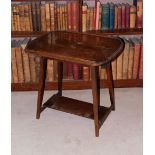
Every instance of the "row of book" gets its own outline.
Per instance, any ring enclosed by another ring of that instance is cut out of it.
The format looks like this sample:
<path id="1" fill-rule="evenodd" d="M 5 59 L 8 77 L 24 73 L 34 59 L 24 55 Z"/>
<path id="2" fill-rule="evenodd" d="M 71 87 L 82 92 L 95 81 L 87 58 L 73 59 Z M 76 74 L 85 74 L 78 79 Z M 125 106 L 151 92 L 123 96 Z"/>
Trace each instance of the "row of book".
<path id="1" fill-rule="evenodd" d="M 66 30 L 77 31 L 79 26 L 79 6 L 78 1 L 70 1 L 59 4 L 55 2 L 51 1 L 31 1 L 33 2 L 16 3 L 12 3 L 11 8 L 12 8 L 11 17 L 11 30 L 14 31 L 45 31 L 62 30 Z"/>
<path id="2" fill-rule="evenodd" d="M 142 0 L 138 0 L 137 2 L 137 6 L 133 5 L 129 5 L 128 3 L 116 4 L 112 3 L 101 4 L 98 0 L 96 7 L 90 6 L 86 3 L 83 4 L 82 9 L 82 30 L 83 32 L 91 30 L 107 30 L 122 29 L 137 28 L 141 28 L 143 27 L 142 18 L 143 20 L 142 14 L 143 10 L 142 5 Z"/>
<path id="3" fill-rule="evenodd" d="M 25 52 L 24 50 L 29 40 L 29 38 L 25 38 L 23 39 L 12 39 L 11 46 L 11 63 L 12 79 L 12 83 L 28 83 L 32 82 L 33 83 L 38 82 L 40 66 L 40 58 L 31 54 Z M 125 43 L 125 47 L 123 52 L 117 59 L 112 62 L 112 68 L 113 78 L 114 80 L 127 79 L 142 79 L 143 77 L 143 49 L 142 38 L 132 38 L 126 39 L 124 38 Z M 87 81 L 90 80 L 90 71 L 89 67 L 83 66 L 79 66 L 78 64 L 75 68 L 75 65 L 70 63 L 64 63 L 63 76 L 65 80 L 83 80 Z M 47 70 L 46 81 L 49 82 L 56 81 L 57 79 L 57 62 L 53 60 L 48 60 L 47 65 Z M 101 79 L 107 79 L 106 67 L 102 66 L 101 65 L 99 74 Z"/>

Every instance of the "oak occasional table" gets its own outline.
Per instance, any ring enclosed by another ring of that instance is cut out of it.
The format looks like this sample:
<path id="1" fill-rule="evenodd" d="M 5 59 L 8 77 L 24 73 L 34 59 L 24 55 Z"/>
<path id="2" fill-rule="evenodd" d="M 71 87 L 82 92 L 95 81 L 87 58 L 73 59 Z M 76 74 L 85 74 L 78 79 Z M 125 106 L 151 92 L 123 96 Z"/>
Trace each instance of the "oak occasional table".
<path id="1" fill-rule="evenodd" d="M 39 87 L 38 94 L 37 107 L 36 118 L 39 119 L 42 111 L 46 108 L 50 108 L 73 114 L 92 119 L 94 119 L 95 129 L 95 134 L 97 138 L 99 135 L 99 129 L 108 116 L 112 110 L 115 110 L 114 88 L 113 83 L 111 62 L 115 59 L 120 55 L 124 48 L 124 43 L 122 39 L 118 37 L 114 38 L 110 37 L 104 37 L 100 35 L 89 34 L 85 33 L 72 32 L 58 31 L 50 32 L 43 35 L 29 42 L 26 48 L 26 52 L 34 54 L 40 57 L 40 64 Z M 93 104 L 62 96 L 63 62 L 69 62 L 78 64 L 90 67 L 91 72 L 92 90 Z M 50 98 L 43 104 L 42 103 L 45 85 L 46 74 L 47 66 L 47 59 L 52 59 L 57 61 L 58 75 L 58 93 L 54 95 Z M 108 84 L 109 86 L 109 93 L 110 97 L 111 105 L 110 107 L 105 107 L 100 105 L 100 89 L 99 68 L 102 64 L 106 67 Z"/>

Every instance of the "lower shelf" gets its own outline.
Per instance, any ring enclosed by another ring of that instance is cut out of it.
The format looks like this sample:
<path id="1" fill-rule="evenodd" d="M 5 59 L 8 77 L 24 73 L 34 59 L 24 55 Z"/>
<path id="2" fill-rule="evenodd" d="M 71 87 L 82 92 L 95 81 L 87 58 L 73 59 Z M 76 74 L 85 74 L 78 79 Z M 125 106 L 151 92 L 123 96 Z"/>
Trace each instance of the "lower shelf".
<path id="1" fill-rule="evenodd" d="M 63 83 L 63 89 L 66 90 L 75 90 L 86 89 L 90 89 L 91 87 L 91 81 L 66 81 L 64 82 Z M 117 88 L 134 87 L 143 87 L 143 80 L 136 79 L 134 80 L 118 80 L 114 81 L 114 87 Z M 11 90 L 14 91 L 34 91 L 38 90 L 38 83 L 12 83 L 11 86 Z M 57 90 L 57 82 L 49 82 L 51 83 L 46 83 L 45 90 Z M 108 81 L 106 80 L 101 80 L 101 88 L 108 88 Z"/>
<path id="2" fill-rule="evenodd" d="M 84 117 L 91 119 L 94 119 L 93 112 L 93 104 L 87 102 L 81 101 L 74 99 L 62 96 L 58 96 L 57 94 L 55 95 L 54 95 L 48 100 L 43 104 L 43 106 L 42 110 L 43 110 L 48 107 L 49 108 L 65 112 L 73 114 Z M 110 106 L 109 108 L 107 107 L 100 106 L 99 109 L 99 122 L 100 128 L 110 113 L 112 108 Z"/>

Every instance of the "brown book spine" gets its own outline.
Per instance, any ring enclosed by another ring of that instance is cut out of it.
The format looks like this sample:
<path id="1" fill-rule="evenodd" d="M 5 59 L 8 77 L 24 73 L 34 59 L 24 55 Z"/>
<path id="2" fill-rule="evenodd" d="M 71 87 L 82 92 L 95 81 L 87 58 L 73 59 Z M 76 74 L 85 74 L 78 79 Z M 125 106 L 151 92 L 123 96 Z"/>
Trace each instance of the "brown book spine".
<path id="1" fill-rule="evenodd" d="M 90 71 L 89 67 L 85 67 L 84 65 L 83 70 L 83 80 L 85 81 L 89 81 L 90 79 Z"/>
<path id="2" fill-rule="evenodd" d="M 16 58 L 17 64 L 18 78 L 18 83 L 24 83 L 24 72 L 23 65 L 22 52 L 20 46 L 19 48 L 19 44 L 18 47 L 16 49 Z"/>
<path id="3" fill-rule="evenodd" d="M 134 6 L 130 6 L 130 28 L 135 28 L 136 26 L 136 7 Z"/>
<path id="4" fill-rule="evenodd" d="M 30 69 L 29 58 L 28 53 L 25 52 L 23 48 L 22 52 L 23 62 L 24 74 L 24 78 L 26 83 L 31 81 L 30 73 Z"/>
<path id="5" fill-rule="evenodd" d="M 118 8 L 116 4 L 115 7 L 115 11 L 114 24 L 114 29 L 117 29 L 118 27 L 118 20 L 117 22 L 118 18 Z"/>
<path id="6" fill-rule="evenodd" d="M 78 11 L 79 5 L 77 1 L 73 1 L 75 2 L 72 2 L 72 14 L 71 18 L 72 16 L 73 26 L 73 31 L 78 31 L 79 23 L 79 9 Z"/>
<path id="7" fill-rule="evenodd" d="M 19 17 L 20 25 L 20 29 L 21 31 L 25 31 L 24 17 L 24 9 L 23 5 L 19 5 Z"/>
<path id="8" fill-rule="evenodd" d="M 141 51 L 140 60 L 139 73 L 139 79 L 143 79 L 143 45 L 141 43 Z"/>
<path id="9" fill-rule="evenodd" d="M 67 30 L 67 25 L 68 25 L 67 21 L 68 23 L 67 16 L 67 5 L 65 3 L 64 10 L 65 11 L 64 14 L 65 26 L 65 30 Z"/>
<path id="10" fill-rule="evenodd" d="M 13 75 L 12 64 L 11 66 L 11 83 L 14 83 L 13 79 Z"/>
<path id="11" fill-rule="evenodd" d="M 123 52 L 117 59 L 117 80 L 119 80 L 123 78 L 123 69 L 122 71 L 123 67 L 123 62 L 122 64 L 123 58 Z"/>
<path id="12" fill-rule="evenodd" d="M 58 22 L 57 9 L 57 4 L 55 4 L 54 9 L 54 18 L 55 30 L 58 30 Z"/>
<path id="13" fill-rule="evenodd" d="M 29 8 L 28 4 L 25 4 L 24 7 L 24 11 L 25 25 L 25 29 L 26 31 L 30 31 L 30 27 L 29 14 Z"/>
<path id="14" fill-rule="evenodd" d="M 140 43 L 135 43 L 135 47 L 134 56 L 133 69 L 133 79 L 137 79 L 138 77 L 139 64 L 140 58 Z"/>
<path id="15" fill-rule="evenodd" d="M 16 7 L 17 6 L 13 5 L 12 6 L 13 20 L 14 30 L 17 31 L 18 31 L 17 20 L 17 14 Z"/>
<path id="16" fill-rule="evenodd" d="M 112 68 L 113 80 L 116 80 L 117 78 L 117 62 L 116 58 L 113 62 L 112 60 Z"/>
<path id="17" fill-rule="evenodd" d="M 65 25 L 66 27 L 65 20 L 65 5 L 63 5 L 62 8 L 62 16 L 63 26 L 63 30 L 65 30 Z"/>
<path id="18" fill-rule="evenodd" d="M 61 30 L 60 23 L 60 5 L 57 5 L 57 26 L 58 30 Z"/>
<path id="19" fill-rule="evenodd" d="M 90 8 L 90 30 L 93 30 L 93 8 Z"/>
<path id="20" fill-rule="evenodd" d="M 101 27 L 101 23 L 102 11 L 102 7 L 100 5 L 99 12 L 99 28 L 98 28 L 100 31 Z"/>
<path id="21" fill-rule="evenodd" d="M 14 83 L 18 83 L 18 75 L 17 66 L 16 55 L 16 51 L 15 47 L 13 48 L 11 48 L 11 61 L 13 76 L 13 81 Z"/>
<path id="22" fill-rule="evenodd" d="M 61 4 L 59 10 L 60 8 L 60 30 L 63 30 L 63 15 L 62 17 L 63 10 L 63 6 Z"/>
<path id="23" fill-rule="evenodd" d="M 129 41 L 128 41 L 125 39 L 124 38 L 125 42 L 125 47 L 123 53 L 123 79 L 127 79 L 128 77 L 128 69 L 129 55 Z"/>
<path id="24" fill-rule="evenodd" d="M 126 14 L 125 13 L 126 9 L 125 4 L 122 4 L 122 29 L 125 29 L 126 27 Z"/>
<path id="25" fill-rule="evenodd" d="M 122 8 L 120 4 L 118 6 L 117 15 L 118 19 L 117 17 L 117 28 L 120 29 L 122 28 Z"/>
<path id="26" fill-rule="evenodd" d="M 50 11 L 51 25 L 51 31 L 54 31 L 55 29 L 54 16 L 54 6 L 55 4 L 54 3 L 50 3 Z"/>
<path id="27" fill-rule="evenodd" d="M 29 25 L 30 31 L 33 31 L 32 18 L 32 7 L 30 3 L 28 5 L 29 18 Z"/>
<path id="28" fill-rule="evenodd" d="M 43 4 L 41 4 L 41 29 L 42 31 L 46 31 L 46 16 L 45 5 Z"/>
<path id="29" fill-rule="evenodd" d="M 137 28 L 142 28 L 143 26 L 142 27 L 143 23 L 142 20 L 143 22 L 143 14 L 142 16 L 143 12 L 143 4 L 142 0 L 137 0 Z"/>
<path id="30" fill-rule="evenodd" d="M 128 4 L 127 3 L 125 12 L 126 20 L 126 28 L 129 29 L 130 27 L 130 5 Z"/>
<path id="31" fill-rule="evenodd" d="M 20 18 L 19 5 L 16 5 L 16 12 L 17 24 L 17 30 L 20 31 L 21 31 L 20 24 Z"/>
<path id="32" fill-rule="evenodd" d="M 29 54 L 29 59 L 30 63 L 29 61 L 30 66 L 30 70 L 31 80 L 32 82 L 36 82 L 36 69 L 35 56 L 33 54 Z"/>
<path id="33" fill-rule="evenodd" d="M 132 79 L 133 63 L 134 59 L 134 45 L 130 43 L 129 53 L 129 57 L 128 68 L 128 79 Z"/>
<path id="34" fill-rule="evenodd" d="M 51 26 L 50 23 L 51 23 L 50 18 L 50 11 L 49 2 L 47 2 L 45 3 L 46 17 L 46 30 L 49 31 L 50 31 Z"/>
<path id="35" fill-rule="evenodd" d="M 87 12 L 87 5 L 83 5 L 82 8 L 82 31 L 85 32 L 86 32 L 87 28 L 86 26 Z"/>
<path id="36" fill-rule="evenodd" d="M 11 4 L 11 31 L 15 31 L 14 20 L 13 10 L 13 6 Z"/>
<path id="37" fill-rule="evenodd" d="M 36 82 L 39 82 L 39 78 L 40 70 L 40 58 L 41 57 L 37 56 L 35 58 L 35 63 L 36 77 Z"/>
<path id="38" fill-rule="evenodd" d="M 54 81 L 54 77 L 53 68 L 53 60 L 48 60 L 47 63 L 47 81 L 50 82 Z"/>

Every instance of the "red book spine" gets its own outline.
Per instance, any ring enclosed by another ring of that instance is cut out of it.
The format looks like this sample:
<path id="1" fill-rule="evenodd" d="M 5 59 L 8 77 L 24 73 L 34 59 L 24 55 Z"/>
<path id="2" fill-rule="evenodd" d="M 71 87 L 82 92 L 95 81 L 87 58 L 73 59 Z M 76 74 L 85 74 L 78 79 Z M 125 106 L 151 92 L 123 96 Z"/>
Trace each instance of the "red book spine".
<path id="1" fill-rule="evenodd" d="M 141 45 L 141 53 L 140 60 L 139 73 L 139 79 L 143 79 L 143 45 Z"/>
<path id="2" fill-rule="evenodd" d="M 67 30 L 71 31 L 72 29 L 72 17 L 71 19 L 72 15 L 72 4 L 73 3 L 69 2 L 67 4 Z"/>
<path id="3" fill-rule="evenodd" d="M 142 21 L 143 19 L 142 14 L 143 10 L 142 5 L 143 5 L 142 1 L 138 0 L 140 1 L 137 1 L 137 28 L 142 28 L 142 24 L 143 26 Z"/>
<path id="4" fill-rule="evenodd" d="M 134 58 L 133 69 L 133 79 L 137 79 L 138 75 L 138 71 L 140 58 L 140 44 L 135 44 Z"/>
<path id="5" fill-rule="evenodd" d="M 126 18 L 126 28 L 129 29 L 130 27 L 130 6 L 128 4 L 126 7 L 126 14 L 125 12 L 126 16 L 125 14 Z"/>
<path id="6" fill-rule="evenodd" d="M 71 18 L 72 16 L 72 26 L 73 24 L 72 30 L 74 31 L 78 31 L 78 26 L 79 28 L 78 24 L 79 26 L 78 18 L 79 20 L 78 16 L 79 18 L 78 4 L 78 2 L 76 1 L 74 2 L 72 2 L 72 11 L 71 16 L 72 14 Z"/>
<path id="7" fill-rule="evenodd" d="M 77 64 L 73 64 L 73 78 L 74 80 L 78 80 L 79 78 L 79 69 Z"/>
<path id="8" fill-rule="evenodd" d="M 118 25 L 118 29 L 121 29 L 122 21 L 122 17 L 121 19 L 122 15 L 122 10 L 121 6 L 118 6 L 118 19 L 117 20 L 118 24 L 116 25 Z"/>
<path id="9" fill-rule="evenodd" d="M 125 29 L 126 27 L 126 16 L 125 15 L 126 9 L 125 5 L 122 5 L 122 29 Z"/>

